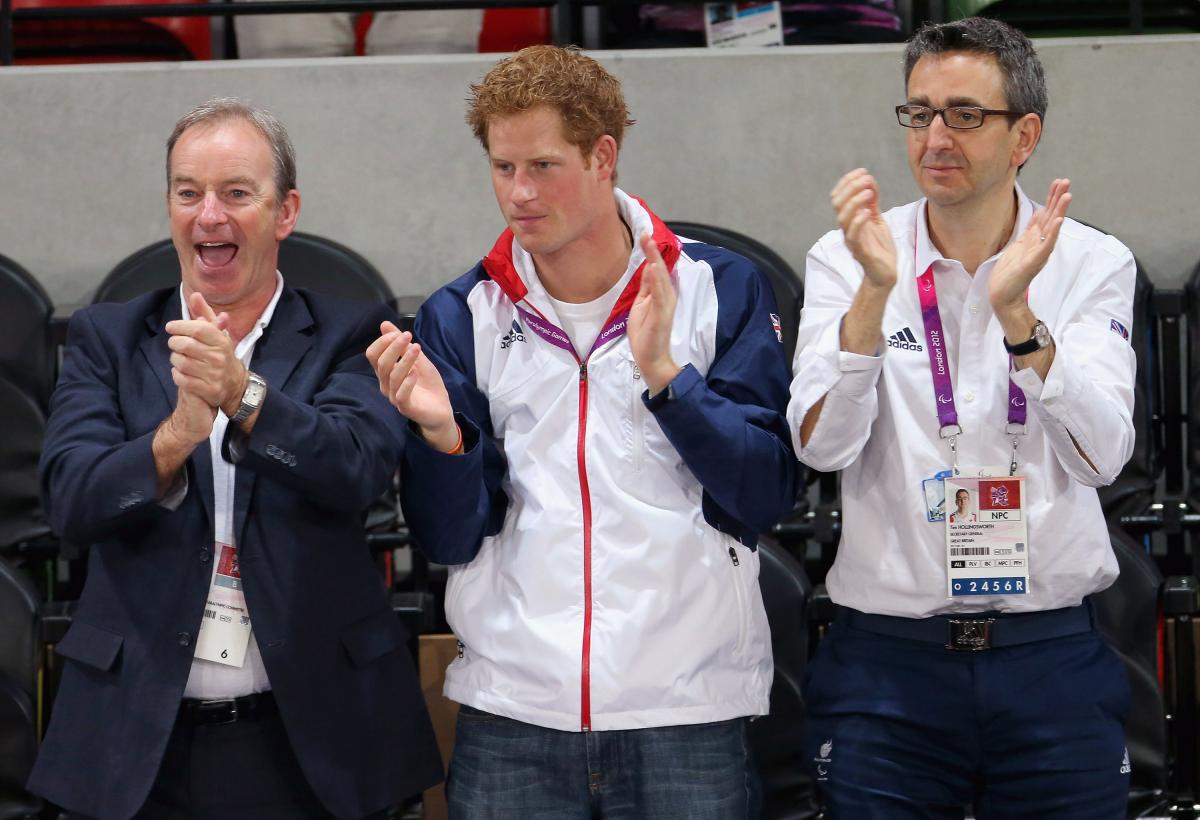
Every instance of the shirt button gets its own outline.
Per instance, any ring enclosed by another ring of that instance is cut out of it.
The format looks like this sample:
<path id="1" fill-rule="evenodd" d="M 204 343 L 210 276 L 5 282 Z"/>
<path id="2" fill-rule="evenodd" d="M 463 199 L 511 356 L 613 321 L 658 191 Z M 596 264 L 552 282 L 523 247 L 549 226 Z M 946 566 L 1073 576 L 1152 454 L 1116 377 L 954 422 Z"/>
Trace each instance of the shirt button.
<path id="1" fill-rule="evenodd" d="M 967 391 L 964 395 L 964 400 L 967 402 L 972 402 L 975 397 L 973 392 Z"/>
<path id="2" fill-rule="evenodd" d="M 199 559 L 201 563 L 207 563 L 211 559 L 212 555 L 212 551 L 206 548 L 202 548 L 199 553 Z"/>
<path id="3" fill-rule="evenodd" d="M 181 632 L 177 634 L 178 642 L 180 646 L 185 647 L 189 646 L 191 641 L 191 637 L 189 633 L 185 632 Z"/>

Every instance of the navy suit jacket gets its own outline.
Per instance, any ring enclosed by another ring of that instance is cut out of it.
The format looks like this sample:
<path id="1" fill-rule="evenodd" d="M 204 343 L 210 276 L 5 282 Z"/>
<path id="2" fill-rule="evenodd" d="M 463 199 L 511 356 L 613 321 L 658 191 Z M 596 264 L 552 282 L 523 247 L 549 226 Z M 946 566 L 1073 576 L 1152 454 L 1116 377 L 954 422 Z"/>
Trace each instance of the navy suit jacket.
<path id="1" fill-rule="evenodd" d="M 269 385 L 253 433 L 241 437 L 235 484 L 235 528 L 242 581 L 261 654 L 293 749 L 315 794 L 339 818 L 361 817 L 438 782 L 443 771 L 402 626 L 392 611 L 365 542 L 364 510 L 387 486 L 403 445 L 403 420 L 382 396 L 363 352 L 391 312 L 285 287 L 270 324 L 257 344 L 251 366 Z M 41 465 L 44 501 L 55 531 L 70 542 L 90 545 L 87 581 L 71 627 L 57 649 L 67 659 L 50 726 L 31 777 L 30 789 L 69 809 L 105 819 L 130 817 L 142 806 L 158 771 L 188 677 L 211 574 L 214 535 L 211 449 L 203 442 L 187 461 L 188 492 L 174 512 L 157 503 L 151 439 L 176 400 L 164 325 L 181 314 L 178 287 L 147 294 L 128 303 L 94 305 L 72 316 L 65 359 L 52 404 Z"/>

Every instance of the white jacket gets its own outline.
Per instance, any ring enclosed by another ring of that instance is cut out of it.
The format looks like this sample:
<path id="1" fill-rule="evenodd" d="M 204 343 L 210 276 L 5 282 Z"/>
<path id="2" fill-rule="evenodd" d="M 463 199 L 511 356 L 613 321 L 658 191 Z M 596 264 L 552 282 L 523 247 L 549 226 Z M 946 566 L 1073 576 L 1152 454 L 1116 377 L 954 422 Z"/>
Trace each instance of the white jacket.
<path id="1" fill-rule="evenodd" d="M 674 271 L 679 297 L 671 340 L 673 358 L 687 365 L 667 390 L 650 400 L 624 334 L 626 317 L 640 280 L 640 269 L 623 293 L 590 354 L 576 354 L 536 276 L 531 259 L 507 231 L 481 265 L 432 296 L 417 316 L 416 335 L 446 380 L 468 450 L 460 457 L 437 453 L 411 432 L 402 468 L 404 509 L 415 540 L 432 560 L 452 565 L 446 600 L 447 617 L 460 642 L 460 655 L 448 669 L 445 695 L 475 708 L 558 730 L 605 730 L 702 723 L 767 713 L 772 671 L 769 631 L 757 583 L 756 535 L 792 508 L 797 470 L 784 418 L 789 377 L 770 285 L 746 260 L 718 247 L 680 241 L 640 202 L 616 190 L 617 204 L 635 236 L 649 231 Z"/>

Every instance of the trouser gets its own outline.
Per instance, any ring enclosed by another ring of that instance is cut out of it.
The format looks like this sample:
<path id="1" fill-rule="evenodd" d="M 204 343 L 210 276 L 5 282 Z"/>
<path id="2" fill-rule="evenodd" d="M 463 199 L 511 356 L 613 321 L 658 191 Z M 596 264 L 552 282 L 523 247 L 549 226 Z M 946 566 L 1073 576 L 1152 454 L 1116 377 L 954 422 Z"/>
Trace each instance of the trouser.
<path id="1" fill-rule="evenodd" d="M 447 784 L 450 820 L 588 820 L 592 818 L 642 820 L 685 818 L 692 820 L 748 820 L 757 816 L 760 799 L 757 774 L 750 758 L 744 719 L 705 724 L 626 730 L 569 732 L 547 729 L 463 706 L 459 712 L 456 738 Z"/>
<path id="2" fill-rule="evenodd" d="M 806 751 L 830 818 L 903 820 L 907 818 L 962 818 L 964 807 L 973 805 L 977 820 L 1019 819 L 1124 818 L 1130 768 L 1123 737 L 1130 696 L 1128 677 L 1120 661 L 1092 627 L 1079 633 L 976 651 L 951 650 L 936 642 L 881 634 L 857 626 L 850 617 L 838 617 L 806 671 L 805 696 L 808 712 Z M 1028 637 L 1036 637 L 1038 618 L 1019 617 Z"/>

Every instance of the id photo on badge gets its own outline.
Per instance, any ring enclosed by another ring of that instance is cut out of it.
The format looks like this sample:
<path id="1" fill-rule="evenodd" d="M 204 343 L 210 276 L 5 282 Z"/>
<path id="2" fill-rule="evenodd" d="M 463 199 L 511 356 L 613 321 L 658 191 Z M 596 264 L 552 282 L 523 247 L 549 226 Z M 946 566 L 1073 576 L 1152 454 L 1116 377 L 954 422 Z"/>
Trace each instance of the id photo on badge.
<path id="1" fill-rule="evenodd" d="M 971 491 L 963 487 L 958 487 L 954 494 L 954 504 L 950 512 L 950 525 L 959 525 L 967 523 L 973 523 L 977 521 L 977 516 Z"/>

